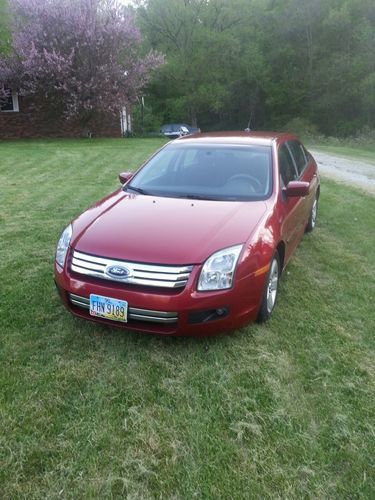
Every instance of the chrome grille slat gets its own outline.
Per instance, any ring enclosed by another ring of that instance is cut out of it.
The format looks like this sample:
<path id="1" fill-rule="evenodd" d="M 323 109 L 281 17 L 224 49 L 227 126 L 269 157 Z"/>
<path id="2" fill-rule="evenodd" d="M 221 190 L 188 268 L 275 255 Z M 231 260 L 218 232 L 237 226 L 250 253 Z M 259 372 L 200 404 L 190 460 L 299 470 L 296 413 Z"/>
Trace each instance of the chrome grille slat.
<path id="1" fill-rule="evenodd" d="M 99 272 L 103 272 L 104 267 L 101 265 L 93 263 L 88 262 L 83 260 L 75 259 L 74 258 L 75 264 L 75 266 L 78 267 L 85 269 L 91 270 L 95 270 Z"/>
<path id="2" fill-rule="evenodd" d="M 87 308 L 88 310 L 89 306 L 88 305 L 82 302 L 71 298 L 70 300 L 73 304 L 78 306 L 80 307 Z"/>
<path id="3" fill-rule="evenodd" d="M 155 281 L 155 280 L 166 281 L 170 281 L 172 277 L 176 280 L 180 281 L 185 280 L 187 280 L 189 276 L 189 273 L 181 274 L 175 274 L 173 275 L 165 273 L 143 272 L 136 270 L 134 270 L 134 277 L 141 279 L 151 279 Z"/>
<path id="4" fill-rule="evenodd" d="M 176 318 L 177 314 L 173 312 L 157 311 L 135 308 L 134 309 L 133 307 L 128 309 L 131 310 L 132 314 L 136 314 L 144 316 L 152 316 L 156 314 L 156 312 L 158 317 L 172 318 Z"/>
<path id="5" fill-rule="evenodd" d="M 156 316 L 141 315 L 130 313 L 129 314 L 129 319 L 141 321 L 151 322 L 160 323 L 175 323 L 177 322 L 177 318 L 167 318 Z"/>
<path id="6" fill-rule="evenodd" d="M 144 321 L 151 322 L 169 324 L 176 323 L 178 319 L 178 312 L 168 312 L 164 311 L 150 310 L 138 308 L 128 307 L 128 318 L 132 320 Z M 83 297 L 69 292 L 69 299 L 71 303 L 79 307 L 86 309 L 90 309 L 90 302 L 89 298 Z"/>
<path id="7" fill-rule="evenodd" d="M 93 269 L 85 268 L 75 265 L 73 259 L 71 266 L 71 270 L 78 273 L 83 274 L 91 275 L 103 278 L 104 279 L 111 279 L 108 277 L 104 276 L 104 270 L 102 271 L 97 271 Z"/>
<path id="8" fill-rule="evenodd" d="M 71 270 L 77 273 L 117 282 L 157 287 L 174 288 L 180 288 L 185 286 L 188 280 L 193 267 L 191 266 L 172 266 L 148 264 L 118 260 L 94 256 L 77 251 L 73 251 L 71 266 Z M 130 273 L 126 278 L 121 277 L 109 276 L 105 271 L 107 267 L 119 265 L 126 267 Z"/>
<path id="9" fill-rule="evenodd" d="M 73 300 L 77 302 L 82 302 L 80 303 L 87 305 L 89 308 L 90 300 L 91 299 L 84 297 L 71 293 L 69 293 L 69 297 L 72 302 L 73 302 Z"/>

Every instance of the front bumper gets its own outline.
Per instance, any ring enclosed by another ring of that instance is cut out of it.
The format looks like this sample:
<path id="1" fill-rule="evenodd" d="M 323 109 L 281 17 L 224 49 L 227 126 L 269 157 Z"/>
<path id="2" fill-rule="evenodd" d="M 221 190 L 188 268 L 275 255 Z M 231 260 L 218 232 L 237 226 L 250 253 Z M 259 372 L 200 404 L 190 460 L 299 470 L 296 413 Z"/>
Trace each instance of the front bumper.
<path id="1" fill-rule="evenodd" d="M 195 266 L 186 285 L 183 289 L 161 289 L 142 286 L 134 286 L 82 276 L 68 271 L 67 264 L 64 270 L 55 262 L 55 282 L 64 305 L 75 316 L 110 326 L 148 333 L 179 336 L 197 336 L 212 335 L 237 329 L 256 319 L 264 287 L 264 276 L 248 276 L 236 281 L 233 289 L 211 292 L 197 292 L 195 287 L 200 271 L 200 266 Z M 95 294 L 128 301 L 129 306 L 128 323 L 123 323 L 91 316 L 88 307 L 90 294 Z"/>

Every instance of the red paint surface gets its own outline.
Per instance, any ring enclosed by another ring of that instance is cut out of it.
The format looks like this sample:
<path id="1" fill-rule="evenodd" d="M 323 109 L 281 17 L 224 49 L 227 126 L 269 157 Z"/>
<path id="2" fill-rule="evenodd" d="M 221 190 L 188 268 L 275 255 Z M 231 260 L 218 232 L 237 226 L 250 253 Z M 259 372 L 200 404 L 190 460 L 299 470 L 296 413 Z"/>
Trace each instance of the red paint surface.
<path id="1" fill-rule="evenodd" d="M 299 180 L 310 183 L 309 195 L 302 197 L 286 197 L 280 188 L 277 158 L 277 148 L 285 141 L 296 137 L 285 134 L 259 133 L 221 133 L 216 134 L 199 134 L 180 139 L 174 143 L 242 144 L 271 145 L 273 150 L 273 192 L 268 200 L 252 202 L 211 201 L 156 197 L 125 193 L 121 189 L 99 202 L 78 217 L 73 223 L 73 234 L 70 246 L 79 251 L 99 256 L 147 263 L 180 265 L 194 264 L 193 271 L 185 288 L 171 291 L 109 282 L 72 273 L 69 269 L 69 255 L 63 270 L 55 263 L 55 279 L 66 307 L 76 315 L 93 320 L 87 311 L 71 306 L 67 301 L 66 292 L 88 297 L 92 293 L 127 300 L 130 307 L 179 312 L 178 325 L 161 325 L 132 322 L 125 325 L 105 320 L 94 320 L 107 324 L 153 333 L 180 335 L 207 335 L 238 328 L 256 318 L 265 286 L 266 272 L 256 276 L 256 271 L 267 266 L 277 248 L 282 248 L 284 268 L 304 233 L 313 201 L 319 186 L 316 163 L 312 158 Z M 233 289 L 213 292 L 197 292 L 197 283 L 202 265 L 211 254 L 224 248 L 239 244 L 245 244 L 238 262 Z M 188 324 L 188 312 L 215 309 L 228 306 L 230 313 L 227 317 L 203 324 L 193 325 Z"/>

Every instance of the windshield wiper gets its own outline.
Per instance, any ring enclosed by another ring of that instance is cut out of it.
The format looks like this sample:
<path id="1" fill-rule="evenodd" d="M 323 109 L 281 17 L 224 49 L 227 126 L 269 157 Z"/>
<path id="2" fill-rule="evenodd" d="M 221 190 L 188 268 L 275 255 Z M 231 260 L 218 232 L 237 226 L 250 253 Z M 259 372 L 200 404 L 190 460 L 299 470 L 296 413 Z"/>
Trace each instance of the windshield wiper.
<path id="1" fill-rule="evenodd" d="M 140 194 L 147 195 L 151 194 L 141 188 L 131 186 L 127 186 L 126 189 L 126 190 L 130 190 L 129 189 L 136 192 Z"/>

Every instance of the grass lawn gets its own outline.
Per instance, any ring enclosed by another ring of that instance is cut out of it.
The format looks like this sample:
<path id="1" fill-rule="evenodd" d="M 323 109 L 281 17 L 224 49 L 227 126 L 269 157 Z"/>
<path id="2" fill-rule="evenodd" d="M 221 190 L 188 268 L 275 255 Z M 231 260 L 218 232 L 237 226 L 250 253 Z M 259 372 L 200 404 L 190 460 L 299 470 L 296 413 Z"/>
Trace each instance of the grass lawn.
<path id="1" fill-rule="evenodd" d="M 309 148 L 319 150 L 326 153 L 338 156 L 342 156 L 346 158 L 359 160 L 368 163 L 375 165 L 375 144 L 360 145 L 356 146 L 351 145 L 347 146 L 339 145 L 332 145 L 326 144 L 309 142 L 308 144 Z"/>
<path id="2" fill-rule="evenodd" d="M 52 270 L 56 242 L 66 223 L 83 209 L 118 186 L 117 172 L 134 168 L 163 142 L 159 139 L 119 140 L 0 141 L 0 266 L 1 270 L 0 333 L 0 498 L 8 498 L 176 498 L 374 498 L 375 416 L 374 378 L 375 286 L 374 198 L 324 179 L 322 187 L 318 226 L 312 235 L 306 235 L 283 277 L 278 305 L 270 322 L 265 325 L 251 325 L 230 335 L 206 339 L 181 339 L 153 337 L 98 326 L 71 317 L 61 305 L 54 288 Z"/>

